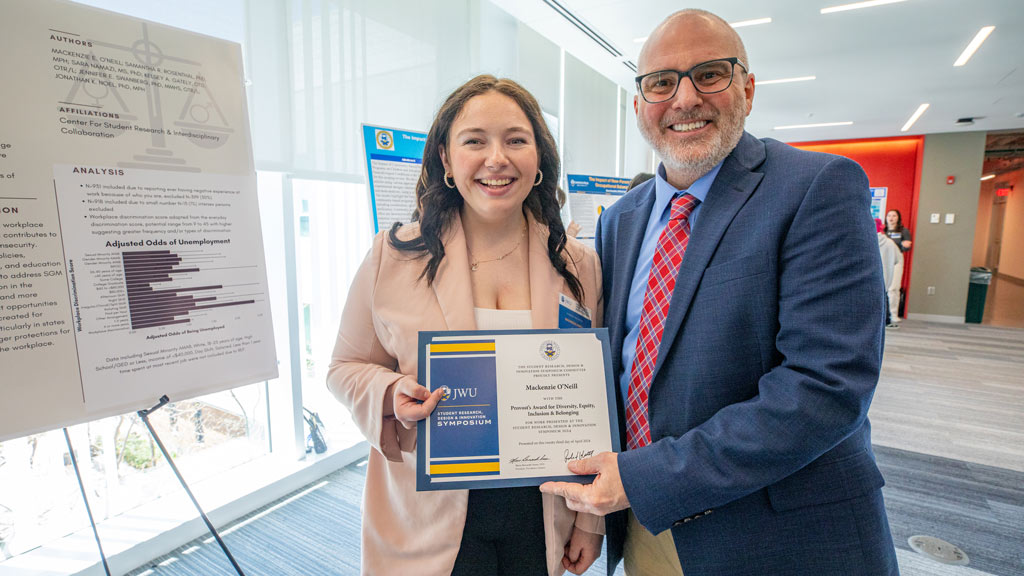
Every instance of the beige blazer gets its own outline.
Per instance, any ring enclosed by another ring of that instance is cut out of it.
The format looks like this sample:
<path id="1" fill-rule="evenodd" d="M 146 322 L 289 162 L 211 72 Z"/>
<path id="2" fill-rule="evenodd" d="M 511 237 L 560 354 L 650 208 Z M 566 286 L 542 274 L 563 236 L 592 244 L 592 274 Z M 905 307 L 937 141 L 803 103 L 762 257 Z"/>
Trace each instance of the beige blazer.
<path id="1" fill-rule="evenodd" d="M 383 403 L 387 386 L 403 378 L 417 379 L 417 336 L 420 330 L 476 330 L 468 253 L 460 217 L 456 217 L 445 245 L 445 254 L 432 287 L 419 278 L 426 261 L 391 248 L 384 231 L 376 236 L 370 252 L 356 274 L 346 302 L 328 376 L 328 388 L 349 409 L 354 420 L 371 445 L 364 492 L 362 538 L 362 573 L 370 575 L 449 575 L 458 554 L 467 511 L 468 490 L 416 492 L 416 429 L 407 430 L 393 419 L 383 419 Z M 551 265 L 547 253 L 547 229 L 528 214 L 530 290 L 533 328 L 558 328 L 558 293 L 572 296 L 568 286 Z M 558 576 L 565 572 L 560 562 L 574 525 L 593 533 L 604 533 L 604 518 L 570 512 L 562 498 L 544 494 L 543 507 L 548 575 Z M 601 270 L 595 251 L 570 238 L 566 249 L 568 266 L 575 272 L 585 290 L 582 304 L 591 310 L 595 326 L 601 326 Z M 418 236 L 418 224 L 405 225 L 398 233 L 403 240 Z"/>

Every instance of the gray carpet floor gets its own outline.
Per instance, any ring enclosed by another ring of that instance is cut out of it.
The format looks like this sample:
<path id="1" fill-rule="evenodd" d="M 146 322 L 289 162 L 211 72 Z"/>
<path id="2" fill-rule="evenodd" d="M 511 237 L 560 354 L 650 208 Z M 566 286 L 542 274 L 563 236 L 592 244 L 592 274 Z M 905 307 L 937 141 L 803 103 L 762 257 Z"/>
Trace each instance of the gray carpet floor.
<path id="1" fill-rule="evenodd" d="M 1024 574 L 1024 473 L 884 447 L 875 446 L 876 457 L 887 482 L 884 492 L 890 523 L 904 576 L 959 574 L 966 576 L 1014 576 Z M 356 462 L 222 529 L 222 537 L 247 576 L 343 576 L 359 574 L 359 504 L 365 479 L 363 462 Z M 134 576 L 231 576 L 236 574 L 211 536 L 193 542 L 130 573 Z M 969 554 L 969 568 L 945 566 L 922 557 L 914 558 L 907 538 L 920 534 L 935 536 L 956 544 Z M 602 556 L 586 574 L 590 576 L 605 575 L 605 560 Z"/>
<path id="2" fill-rule="evenodd" d="M 1024 330 L 972 325 L 947 325 L 907 320 L 898 331 L 887 331 L 882 376 L 870 411 L 877 461 L 887 482 L 883 491 L 902 576 L 1024 576 L 1024 368 Z M 363 463 L 357 463 L 331 474 L 285 498 L 220 530 L 225 541 L 247 576 L 338 576 L 359 574 L 360 499 L 365 478 Z M 236 574 L 211 536 L 193 542 L 130 573 L 134 576 L 231 576 Z M 945 565 L 911 551 L 907 538 L 916 535 L 936 536 L 961 547 L 971 559 L 968 566 Z M 587 572 L 589 576 L 605 575 L 604 556 Z"/>

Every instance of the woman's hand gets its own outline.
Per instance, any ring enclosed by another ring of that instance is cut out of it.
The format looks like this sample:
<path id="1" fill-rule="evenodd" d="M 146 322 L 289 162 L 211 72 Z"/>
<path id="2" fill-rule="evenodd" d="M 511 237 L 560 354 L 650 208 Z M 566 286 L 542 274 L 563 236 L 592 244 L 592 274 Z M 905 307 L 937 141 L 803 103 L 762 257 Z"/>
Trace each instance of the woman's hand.
<path id="1" fill-rule="evenodd" d="M 413 378 L 405 377 L 388 387 L 387 395 L 391 397 L 391 402 L 385 401 L 385 417 L 392 416 L 406 429 L 413 429 L 419 420 L 425 419 L 434 409 L 439 401 L 443 392 L 442 387 L 430 393 L 427 388 L 417 383 Z M 387 414 L 387 408 L 390 404 L 392 414 Z"/>
<path id="2" fill-rule="evenodd" d="M 574 574 L 583 574 L 601 554 L 601 550 L 603 538 L 602 534 L 594 534 L 583 530 L 575 526 L 570 541 L 566 544 L 562 563 L 564 568 Z"/>
<path id="3" fill-rule="evenodd" d="M 908 240 L 903 240 L 901 243 L 904 249 L 905 250 L 910 249 L 912 245 L 912 241 Z"/>

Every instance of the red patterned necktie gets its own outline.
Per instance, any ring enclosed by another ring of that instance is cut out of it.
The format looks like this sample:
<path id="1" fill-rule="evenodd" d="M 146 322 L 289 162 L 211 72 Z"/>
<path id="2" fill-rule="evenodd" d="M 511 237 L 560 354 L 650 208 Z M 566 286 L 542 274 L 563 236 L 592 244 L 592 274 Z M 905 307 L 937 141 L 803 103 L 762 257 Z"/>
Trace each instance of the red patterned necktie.
<path id="1" fill-rule="evenodd" d="M 631 371 L 626 410 L 628 450 L 647 446 L 651 441 L 648 413 L 648 394 L 662 336 L 666 317 L 676 279 L 687 245 L 690 233 L 689 216 L 699 202 L 696 197 L 686 194 L 673 197 L 669 222 L 660 235 L 649 276 L 640 319 L 640 327 L 634 362 Z"/>

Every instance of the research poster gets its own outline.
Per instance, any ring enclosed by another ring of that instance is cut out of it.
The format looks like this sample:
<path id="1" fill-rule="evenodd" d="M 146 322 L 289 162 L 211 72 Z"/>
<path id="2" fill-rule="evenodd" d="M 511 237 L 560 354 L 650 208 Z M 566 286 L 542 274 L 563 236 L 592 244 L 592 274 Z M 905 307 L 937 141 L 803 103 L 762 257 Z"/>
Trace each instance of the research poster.
<path id="1" fill-rule="evenodd" d="M 872 217 L 884 220 L 887 209 L 887 187 L 871 187 L 871 209 Z"/>
<path id="2" fill-rule="evenodd" d="M 6 104 L 0 112 L 0 362 L 4 369 L 0 385 L 0 440 L 153 406 L 163 393 L 176 400 L 276 377 L 277 372 L 239 46 L 234 43 L 60 0 L 7 0 L 0 8 L 0 32 L 8 49 L 0 52 L 0 99 Z"/>
<path id="3" fill-rule="evenodd" d="M 416 206 L 415 189 L 420 174 L 426 137 L 426 133 L 362 124 L 363 140 L 367 169 L 367 180 L 375 235 L 382 229 L 388 229 L 396 222 L 408 223 Z"/>
<path id="4" fill-rule="evenodd" d="M 571 218 L 580 226 L 580 231 L 576 234 L 578 239 L 593 242 L 596 230 L 596 224 L 601 212 L 613 204 L 627 192 L 630 179 L 625 178 L 572 174 L 567 175 L 569 205 Z"/>

